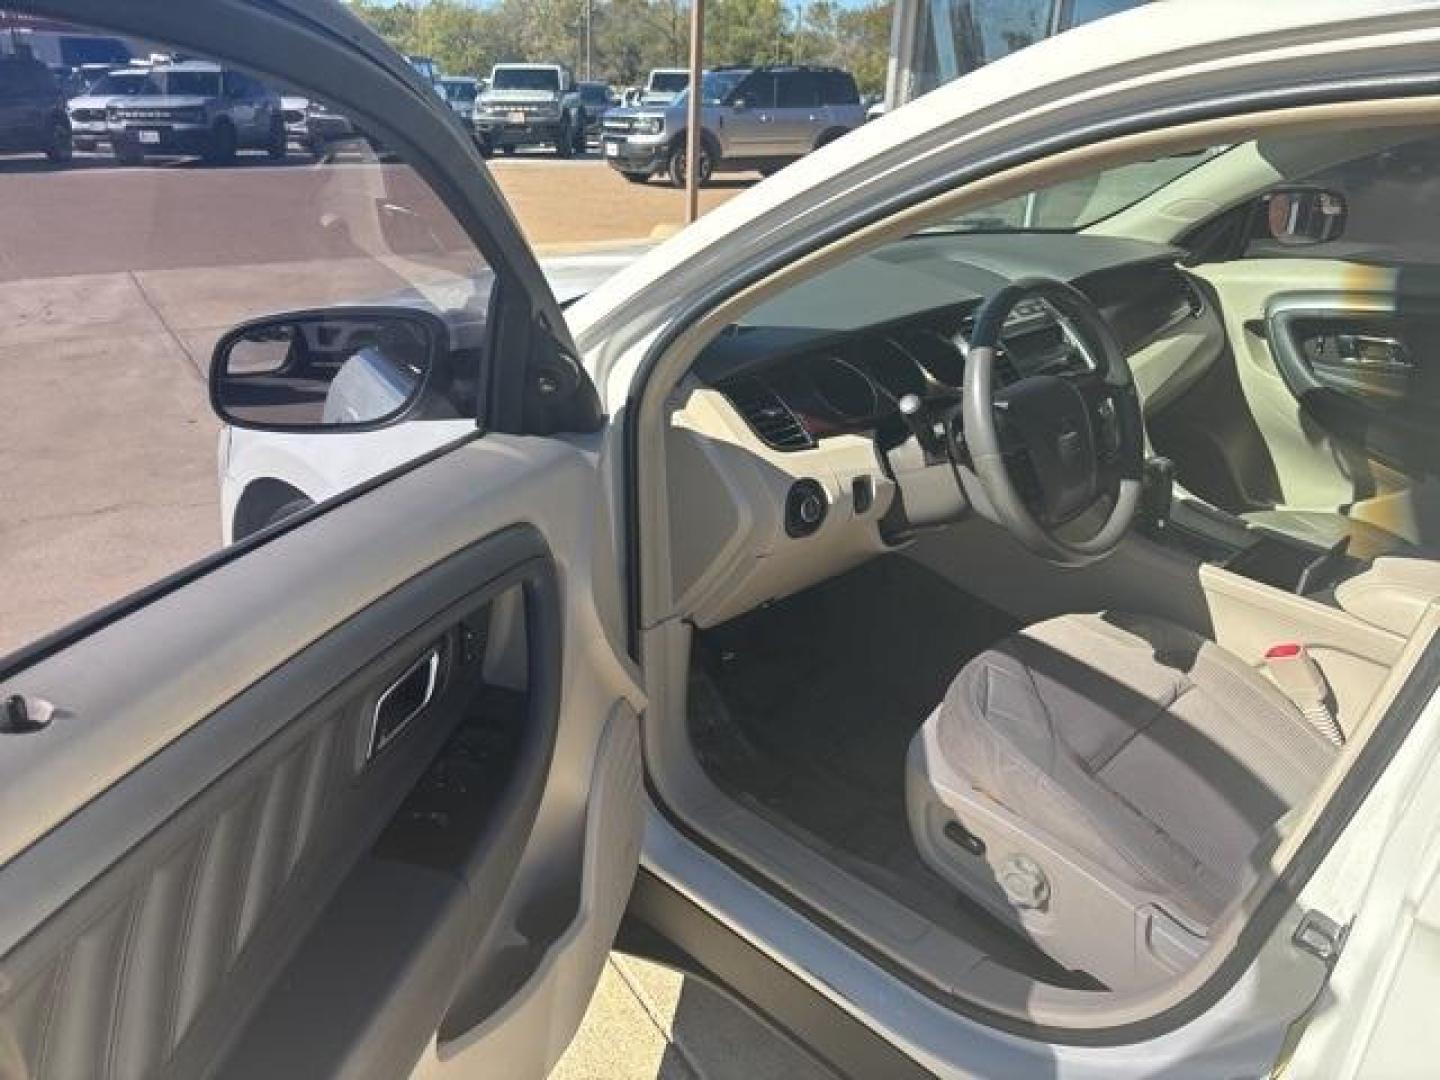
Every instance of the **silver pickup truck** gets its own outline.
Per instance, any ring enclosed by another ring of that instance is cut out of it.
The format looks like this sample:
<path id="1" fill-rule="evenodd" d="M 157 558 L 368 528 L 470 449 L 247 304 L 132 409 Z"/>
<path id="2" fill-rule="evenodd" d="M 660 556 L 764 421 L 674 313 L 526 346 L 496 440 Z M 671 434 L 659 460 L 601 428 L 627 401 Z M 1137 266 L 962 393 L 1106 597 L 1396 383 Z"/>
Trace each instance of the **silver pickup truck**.
<path id="1" fill-rule="evenodd" d="M 558 156 L 567 158 L 585 150 L 586 115 L 573 77 L 565 66 L 554 64 L 498 64 L 492 70 L 488 89 L 480 95 L 474 111 L 475 135 L 481 149 L 487 156 L 496 150 L 512 154 L 517 147 L 547 144 L 554 147 Z"/>

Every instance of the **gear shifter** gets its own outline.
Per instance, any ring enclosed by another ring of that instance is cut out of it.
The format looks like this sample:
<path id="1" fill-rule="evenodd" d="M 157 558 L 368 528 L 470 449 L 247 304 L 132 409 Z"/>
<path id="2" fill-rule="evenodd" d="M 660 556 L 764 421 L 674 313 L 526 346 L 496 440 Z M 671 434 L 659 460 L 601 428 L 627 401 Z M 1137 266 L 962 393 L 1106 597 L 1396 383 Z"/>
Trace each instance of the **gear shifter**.
<path id="1" fill-rule="evenodd" d="M 1146 459 L 1143 467 L 1141 496 L 1139 514 L 1141 522 L 1151 530 L 1162 533 L 1169 522 L 1173 500 L 1175 469 L 1174 463 L 1169 458 L 1156 456 Z"/>

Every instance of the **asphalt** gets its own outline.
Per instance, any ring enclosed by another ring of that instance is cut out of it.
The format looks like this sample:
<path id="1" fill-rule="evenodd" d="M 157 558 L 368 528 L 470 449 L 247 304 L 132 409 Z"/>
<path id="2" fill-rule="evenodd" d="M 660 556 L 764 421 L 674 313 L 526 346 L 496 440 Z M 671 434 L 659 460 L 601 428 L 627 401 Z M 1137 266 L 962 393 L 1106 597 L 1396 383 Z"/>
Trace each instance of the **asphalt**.
<path id="1" fill-rule="evenodd" d="M 102 158 L 82 157 L 60 170 L 36 158 L 0 158 L 0 580 L 0 656 L 217 549 L 221 540 L 216 448 L 220 428 L 208 405 L 205 375 L 215 338 L 238 321 L 260 313 L 360 300 L 474 267 L 474 251 L 406 168 L 347 162 L 318 166 L 300 158 L 283 165 L 244 155 L 234 167 L 212 170 L 187 161 L 119 170 Z M 617 956 L 608 965 L 583 1029 L 554 1074 L 558 1078 L 819 1078 L 826 1074 L 742 1010 L 706 988 L 662 968 Z M 595 159 L 559 162 L 537 154 L 498 159 L 491 166 L 530 239 L 552 253 L 644 239 L 679 223 L 682 193 L 657 186 L 631 186 Z M 707 207 L 732 196 L 743 180 L 705 192 Z M 387 203 L 413 211 L 383 223 Z"/>

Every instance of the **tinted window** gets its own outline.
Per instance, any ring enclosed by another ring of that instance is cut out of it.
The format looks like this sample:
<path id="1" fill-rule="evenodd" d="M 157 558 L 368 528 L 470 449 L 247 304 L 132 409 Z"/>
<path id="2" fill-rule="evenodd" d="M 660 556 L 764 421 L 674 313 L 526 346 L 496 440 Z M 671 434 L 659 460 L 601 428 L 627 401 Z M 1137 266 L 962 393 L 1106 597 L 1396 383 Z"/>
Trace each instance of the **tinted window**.
<path id="1" fill-rule="evenodd" d="M 774 74 L 763 72 L 755 72 L 743 81 L 734 94 L 734 99 L 744 98 L 752 108 L 775 108 L 777 99 L 776 80 Z"/>
<path id="2" fill-rule="evenodd" d="M 821 75 L 822 94 L 825 105 L 854 105 L 860 102 L 858 88 L 852 76 L 843 72 L 826 72 Z"/>
<path id="3" fill-rule="evenodd" d="M 667 73 L 652 73 L 648 89 L 654 92 L 667 93 L 678 93 L 688 86 L 689 78 L 687 73 L 679 72 L 671 72 Z"/>
<path id="4" fill-rule="evenodd" d="M 59 43 L 62 62 L 68 67 L 79 67 L 86 64 L 110 64 L 121 65 L 129 62 L 131 58 L 129 49 L 119 39 L 100 37 L 73 37 L 67 36 L 61 38 Z"/>
<path id="5" fill-rule="evenodd" d="M 779 108 L 807 108 L 821 105 L 820 80 L 817 74 L 806 72 L 787 72 L 776 75 Z"/>
<path id="6" fill-rule="evenodd" d="M 218 72 L 200 71 L 167 71 L 155 73 L 155 78 L 161 85 L 163 93 L 170 95 L 202 96 L 213 97 L 220 95 L 220 76 Z"/>
<path id="7" fill-rule="evenodd" d="M 493 75 L 492 90 L 526 90 L 556 92 L 559 87 L 559 74 L 555 69 L 535 68 L 508 68 L 496 70 Z"/>
<path id="8" fill-rule="evenodd" d="M 49 71 L 41 64 L 25 61 L 0 62 L 0 95 L 14 97 L 56 93 L 56 85 Z"/>
<path id="9" fill-rule="evenodd" d="M 601 85 L 587 84 L 580 87 L 580 95 L 583 102 L 588 105 L 603 105 L 608 104 L 609 96 L 607 88 Z"/>
<path id="10" fill-rule="evenodd" d="M 159 89 L 145 73 L 112 73 L 103 77 L 95 82 L 88 93 L 97 96 L 132 96 L 159 93 Z"/>

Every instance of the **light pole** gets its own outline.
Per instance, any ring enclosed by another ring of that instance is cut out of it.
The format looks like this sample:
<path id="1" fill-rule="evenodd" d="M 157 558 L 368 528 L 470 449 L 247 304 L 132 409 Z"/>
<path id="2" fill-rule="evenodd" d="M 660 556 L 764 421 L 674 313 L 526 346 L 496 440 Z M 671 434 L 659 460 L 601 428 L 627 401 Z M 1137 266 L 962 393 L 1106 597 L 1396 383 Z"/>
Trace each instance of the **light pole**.
<path id="1" fill-rule="evenodd" d="M 701 109 L 702 92 L 704 0 L 691 0 L 689 67 L 689 91 L 687 101 L 686 166 L 686 224 L 693 222 L 699 217 L 699 204 L 700 160 L 702 152 L 701 131 L 702 114 Z"/>

